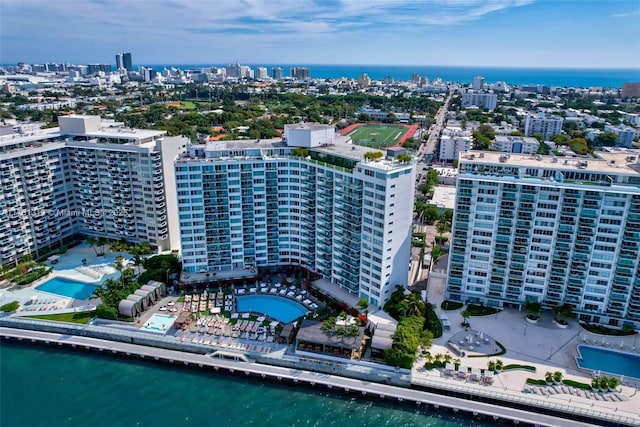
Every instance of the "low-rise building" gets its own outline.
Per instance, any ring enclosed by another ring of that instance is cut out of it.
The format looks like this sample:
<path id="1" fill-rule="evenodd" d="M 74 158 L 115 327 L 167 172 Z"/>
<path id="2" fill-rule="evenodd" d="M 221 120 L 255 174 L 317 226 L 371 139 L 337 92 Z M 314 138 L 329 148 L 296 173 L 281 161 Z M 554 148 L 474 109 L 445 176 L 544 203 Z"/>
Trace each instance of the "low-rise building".
<path id="1" fill-rule="evenodd" d="M 538 139 L 531 137 L 509 136 L 496 136 L 492 144 L 493 149 L 500 152 L 529 154 L 533 154 L 537 152 L 539 145 Z"/>
<path id="2" fill-rule="evenodd" d="M 616 145 L 620 147 L 631 148 L 636 131 L 634 128 L 624 125 L 616 125 L 618 126 L 610 125 L 605 125 L 605 131 L 614 132 L 618 137 L 618 141 Z"/>

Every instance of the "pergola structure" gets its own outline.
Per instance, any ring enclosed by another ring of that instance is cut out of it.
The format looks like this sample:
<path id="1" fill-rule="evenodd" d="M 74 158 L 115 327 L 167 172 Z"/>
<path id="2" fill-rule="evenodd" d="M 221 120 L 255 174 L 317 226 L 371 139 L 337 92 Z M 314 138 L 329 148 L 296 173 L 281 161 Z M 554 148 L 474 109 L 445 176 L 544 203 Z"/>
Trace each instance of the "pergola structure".
<path id="1" fill-rule="evenodd" d="M 322 322 L 309 320 L 304 319 L 296 338 L 296 353 L 313 353 L 349 359 L 360 359 L 365 342 L 364 337 L 364 327 L 358 327 L 358 336 L 348 336 L 336 334 L 330 334 L 322 330 Z"/>

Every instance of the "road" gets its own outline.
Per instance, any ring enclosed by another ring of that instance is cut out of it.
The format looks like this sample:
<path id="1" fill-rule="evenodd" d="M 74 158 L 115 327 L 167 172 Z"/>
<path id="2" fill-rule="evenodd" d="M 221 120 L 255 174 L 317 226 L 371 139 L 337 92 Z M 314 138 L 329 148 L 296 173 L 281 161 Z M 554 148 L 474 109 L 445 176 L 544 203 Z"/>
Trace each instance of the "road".
<path id="1" fill-rule="evenodd" d="M 445 123 L 449 103 L 453 95 L 451 91 L 445 101 L 438 111 L 435 117 L 435 122 L 431 127 L 429 131 L 429 137 L 426 143 L 421 148 L 418 153 L 422 163 L 427 164 L 433 160 L 435 149 L 436 149 L 440 133 Z"/>

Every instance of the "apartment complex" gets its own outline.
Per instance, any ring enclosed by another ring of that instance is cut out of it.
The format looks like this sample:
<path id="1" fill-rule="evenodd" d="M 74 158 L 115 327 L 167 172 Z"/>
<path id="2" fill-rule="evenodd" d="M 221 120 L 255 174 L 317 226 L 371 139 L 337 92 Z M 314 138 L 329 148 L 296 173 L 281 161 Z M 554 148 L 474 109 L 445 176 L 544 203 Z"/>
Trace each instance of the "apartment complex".
<path id="1" fill-rule="evenodd" d="M 472 141 L 472 135 L 470 131 L 463 130 L 458 127 L 446 127 L 443 131 L 440 139 L 439 156 L 439 160 L 443 162 L 450 162 L 458 158 L 459 153 L 467 151 L 471 149 Z"/>
<path id="2" fill-rule="evenodd" d="M 563 124 L 563 117 L 547 116 L 543 113 L 539 113 L 535 115 L 528 114 L 525 119 L 525 127 L 524 132 L 527 137 L 531 136 L 536 133 L 539 133 L 543 135 L 545 141 L 548 141 L 554 135 L 561 133 Z"/>
<path id="3" fill-rule="evenodd" d="M 166 138 L 163 131 L 127 129 L 116 123 L 102 123 L 99 116 L 73 116 L 59 117 L 60 127 L 25 136 L 5 136 L 0 139 L 0 178 L 2 183 L 0 197 L 0 264 L 12 263 L 25 254 L 38 255 L 41 251 L 58 246 L 77 233 L 136 242 L 147 241 L 156 249 L 170 249 L 178 246 L 177 219 L 172 227 L 170 223 L 177 215 L 172 162 L 179 152 L 186 149 L 186 138 Z"/>
<path id="4" fill-rule="evenodd" d="M 560 159 L 548 156 L 509 155 L 492 152 L 470 152 L 460 154 L 456 202 L 453 227 L 446 298 L 458 301 L 468 301 L 493 306 L 520 306 L 526 301 L 539 301 L 549 308 L 563 303 L 571 304 L 580 320 L 620 327 L 625 324 L 640 327 L 640 183 L 640 166 L 637 156 L 626 153 L 602 153 L 600 159 Z"/>
<path id="5" fill-rule="evenodd" d="M 497 95 L 492 93 L 487 93 L 469 92 L 462 94 L 461 104 L 463 108 L 476 107 L 486 109 L 492 111 L 496 108 L 497 102 Z"/>
<path id="6" fill-rule="evenodd" d="M 289 129 L 286 143 L 278 141 L 225 141 L 209 143 L 205 146 L 191 146 L 189 152 L 180 156 L 175 162 L 183 267 L 187 272 L 218 271 L 296 265 L 318 273 L 337 287 L 369 300 L 372 305 L 379 306 L 385 302 L 397 284 L 406 285 L 410 256 L 415 170 L 413 163 L 404 163 L 391 158 L 374 161 L 363 158 L 371 149 L 350 144 L 347 139 L 336 135 L 334 143 L 327 143 L 322 125 L 299 125 Z M 305 126 L 309 135 L 304 135 Z"/>
<path id="7" fill-rule="evenodd" d="M 532 137 L 506 136 L 499 136 L 501 135 L 495 137 L 495 139 L 492 144 L 493 149 L 500 152 L 512 153 L 533 154 L 537 152 L 539 145 L 538 140 Z"/>
<path id="8" fill-rule="evenodd" d="M 620 147 L 631 148 L 633 143 L 633 140 L 636 134 L 636 130 L 634 128 L 624 125 L 605 125 L 604 130 L 615 133 L 618 137 L 618 142 L 617 140 L 616 146 Z"/>

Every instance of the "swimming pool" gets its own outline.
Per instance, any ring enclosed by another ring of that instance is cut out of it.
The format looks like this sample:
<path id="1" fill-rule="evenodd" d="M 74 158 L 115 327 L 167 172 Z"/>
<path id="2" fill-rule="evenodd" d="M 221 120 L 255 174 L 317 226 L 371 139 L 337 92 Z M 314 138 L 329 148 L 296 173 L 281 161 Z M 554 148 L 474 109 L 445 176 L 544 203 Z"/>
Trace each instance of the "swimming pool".
<path id="1" fill-rule="evenodd" d="M 627 353 L 583 345 L 577 347 L 579 355 L 576 359 L 578 367 L 604 373 L 622 375 L 633 378 L 640 379 L 640 355 Z"/>
<path id="2" fill-rule="evenodd" d="M 80 300 L 87 300 L 89 297 L 99 285 L 95 284 L 81 282 L 61 277 L 53 277 L 35 288 L 35 290 L 46 292 Z"/>
<path id="3" fill-rule="evenodd" d="M 250 295 L 237 297 L 237 312 L 256 312 L 261 313 L 285 323 L 291 322 L 307 313 L 308 309 L 302 305 L 287 298 L 269 295 Z"/>
<path id="4" fill-rule="evenodd" d="M 176 319 L 175 317 L 167 315 L 159 314 L 153 314 L 149 319 L 141 328 L 142 330 L 150 332 L 157 333 L 165 334 L 172 326 Z"/>

